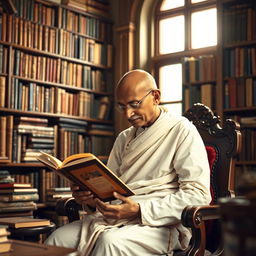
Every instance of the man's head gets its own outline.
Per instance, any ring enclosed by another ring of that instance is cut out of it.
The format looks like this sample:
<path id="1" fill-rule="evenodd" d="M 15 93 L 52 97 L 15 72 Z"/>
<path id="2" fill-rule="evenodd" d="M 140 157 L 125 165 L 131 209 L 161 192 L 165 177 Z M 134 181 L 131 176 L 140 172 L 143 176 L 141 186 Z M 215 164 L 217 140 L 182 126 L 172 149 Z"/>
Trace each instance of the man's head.
<path id="1" fill-rule="evenodd" d="M 116 89 L 117 103 L 121 111 L 126 117 L 129 122 L 135 127 L 146 127 L 152 125 L 157 118 L 160 114 L 160 110 L 159 106 L 160 100 L 160 92 L 157 87 L 154 78 L 148 73 L 142 70 L 133 70 L 126 73 L 119 81 Z"/>

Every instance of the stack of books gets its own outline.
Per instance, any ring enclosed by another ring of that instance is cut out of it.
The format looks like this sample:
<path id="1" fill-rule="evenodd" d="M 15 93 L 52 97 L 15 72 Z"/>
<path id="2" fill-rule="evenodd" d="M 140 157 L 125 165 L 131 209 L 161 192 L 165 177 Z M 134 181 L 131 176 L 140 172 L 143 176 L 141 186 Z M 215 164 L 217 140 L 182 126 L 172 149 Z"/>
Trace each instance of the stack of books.
<path id="1" fill-rule="evenodd" d="M 33 215 L 33 211 L 37 209 L 37 207 L 35 201 L 38 201 L 39 197 L 38 191 L 36 188 L 32 188 L 30 183 L 19 183 L 11 182 L 9 183 L 0 183 L 0 217 L 13 216 L 31 216 Z"/>
<path id="2" fill-rule="evenodd" d="M 31 255 L 29 256 L 36 255 L 45 256 L 49 255 L 54 256 L 68 255 L 76 250 L 62 247 L 50 246 L 42 244 L 36 243 L 28 242 L 17 240 L 8 239 L 8 235 L 10 234 L 7 230 L 8 227 L 12 226 L 17 223 L 21 226 L 39 226 L 48 225 L 49 220 L 26 218 L 22 219 L 12 218 L 14 219 L 9 218 L 5 221 L 1 217 L 0 219 L 3 223 L 5 222 L 9 225 L 7 226 L 0 226 L 0 254 L 3 255 Z"/>
<path id="3" fill-rule="evenodd" d="M 47 189 L 46 194 L 46 205 L 48 206 L 46 210 L 45 208 L 43 211 L 43 215 L 47 218 L 48 218 L 57 225 L 55 226 L 58 227 L 59 227 L 64 225 L 68 223 L 68 217 L 66 216 L 59 216 L 56 212 L 55 208 L 56 208 L 57 201 L 63 198 L 68 198 L 72 197 L 72 193 L 70 187 L 59 187 L 55 188 Z"/>
<path id="4" fill-rule="evenodd" d="M 11 245 L 8 241 L 8 235 L 11 233 L 7 232 L 7 226 L 0 226 L 0 253 L 5 253 L 11 251 Z"/>
<path id="5" fill-rule="evenodd" d="M 48 189 L 46 195 L 46 203 L 48 206 L 52 206 L 55 207 L 56 205 L 56 203 L 59 199 L 72 197 L 72 193 L 70 187 L 64 187 L 60 188 L 56 188 Z"/>
<path id="6" fill-rule="evenodd" d="M 76 120 L 68 118 L 62 117 L 59 118 L 58 131 L 58 139 L 60 143 L 59 152 L 60 159 L 64 159 L 68 156 L 76 153 L 80 153 L 89 151 L 89 138 L 90 137 L 86 136 L 88 124 L 87 121 L 83 120 Z M 66 183 L 66 186 L 70 185 Z"/>
<path id="7" fill-rule="evenodd" d="M 14 182 L 14 178 L 13 178 L 8 170 L 1 170 L 0 173 L 0 183 L 10 183 Z"/>
<path id="8" fill-rule="evenodd" d="M 18 163 L 23 162 L 36 162 L 36 156 L 40 155 L 40 151 L 44 151 L 54 155 L 55 150 L 54 131 L 54 127 L 48 125 L 48 119 L 43 118 L 29 117 L 21 116 L 15 118 L 15 121 L 13 133 L 13 161 Z"/>
<path id="9" fill-rule="evenodd" d="M 8 232 L 9 230 L 10 234 L 9 238 L 12 239 L 25 240 L 29 240 L 31 239 L 38 242 L 42 242 L 44 241 L 43 234 L 46 232 L 50 232 L 54 230 L 55 226 L 54 224 L 51 224 L 50 220 L 46 219 L 42 219 L 30 217 L 6 217 L 4 218 L 0 218 L 0 225 L 4 225 L 8 227 Z"/>

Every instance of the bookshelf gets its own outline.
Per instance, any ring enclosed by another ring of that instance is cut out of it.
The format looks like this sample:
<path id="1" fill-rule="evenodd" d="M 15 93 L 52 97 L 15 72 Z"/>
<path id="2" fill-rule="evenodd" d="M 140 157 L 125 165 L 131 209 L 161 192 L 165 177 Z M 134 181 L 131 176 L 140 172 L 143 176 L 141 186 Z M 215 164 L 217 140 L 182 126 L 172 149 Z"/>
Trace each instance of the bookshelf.
<path id="1" fill-rule="evenodd" d="M 201 55 L 194 55 L 187 57 L 183 57 L 183 75 L 184 73 L 183 82 L 183 97 L 184 101 L 183 108 L 183 112 L 191 107 L 195 103 L 200 102 L 208 106 L 212 109 L 216 109 L 216 58 L 215 54 L 213 54 L 209 53 Z"/>
<path id="2" fill-rule="evenodd" d="M 242 145 L 242 151 L 236 164 L 236 175 L 238 181 L 241 174 L 248 171 L 256 171 L 256 149 L 255 145 L 256 133 L 256 2 L 252 0 L 216 0 L 218 23 L 218 42 L 216 46 L 197 49 L 189 49 L 181 53 L 183 72 L 182 84 L 183 82 L 183 111 L 189 108 L 193 103 L 202 102 L 211 108 L 223 120 L 231 118 L 240 123 L 242 136 L 243 140 Z"/>
<path id="3" fill-rule="evenodd" d="M 113 144 L 114 135 L 112 105 L 113 100 L 112 79 L 112 62 L 113 58 L 112 33 L 112 21 L 106 16 L 108 5 L 106 1 L 104 12 L 94 6 L 94 1 L 90 1 L 91 5 L 88 12 L 70 5 L 68 0 L 66 5 L 44 0 L 13 0 L 18 14 L 8 14 L 0 8 L 0 125 L 1 129 L 0 138 L 0 170 L 7 170 L 18 180 L 25 182 L 30 182 L 39 189 L 40 203 L 45 203 L 45 192 L 52 187 L 69 186 L 66 182 L 57 177 L 49 170 L 45 168 L 34 159 L 40 150 L 42 150 L 52 154 L 62 160 L 71 154 L 90 151 L 102 159 L 106 159 Z"/>
<path id="4" fill-rule="evenodd" d="M 256 62 L 256 5 L 255 1 L 248 0 L 242 1 L 226 0 L 221 2 L 221 7 L 223 12 L 222 27 L 222 31 L 226 31 L 223 35 L 223 44 L 222 48 L 223 64 L 223 72 L 222 76 L 223 80 L 223 115 L 227 118 L 232 118 L 238 121 L 241 125 L 241 131 L 243 140 L 242 145 L 242 150 L 237 163 L 237 177 L 243 173 L 249 171 L 256 171 L 256 149 L 255 145 L 256 133 Z"/>

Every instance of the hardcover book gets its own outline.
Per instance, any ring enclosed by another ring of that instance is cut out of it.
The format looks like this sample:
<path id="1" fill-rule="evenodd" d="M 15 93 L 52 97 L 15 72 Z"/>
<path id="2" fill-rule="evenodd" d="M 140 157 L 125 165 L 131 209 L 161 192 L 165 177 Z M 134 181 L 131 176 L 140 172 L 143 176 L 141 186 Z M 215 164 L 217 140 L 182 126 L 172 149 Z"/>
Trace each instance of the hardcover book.
<path id="1" fill-rule="evenodd" d="M 10 193 L 12 194 L 6 194 L 0 195 L 0 202 L 8 202 L 25 201 L 37 201 L 39 200 L 39 196 L 38 193 L 19 194 L 15 194 L 17 195 Z"/>
<path id="2" fill-rule="evenodd" d="M 38 189 L 36 188 L 2 188 L 4 189 L 0 189 L 0 193 L 5 194 L 11 194 L 15 195 L 22 194 L 37 193 L 38 191 Z"/>
<path id="3" fill-rule="evenodd" d="M 13 182 L 11 183 L 0 183 L 0 189 L 4 189 L 7 188 L 5 189 L 14 188 L 31 188 L 31 184 L 29 183 L 17 183 Z"/>
<path id="4" fill-rule="evenodd" d="M 77 184 L 81 190 L 89 190 L 97 197 L 103 201 L 109 201 L 115 199 L 113 196 L 113 192 L 116 192 L 125 196 L 129 196 L 134 195 L 134 192 L 120 179 L 100 160 L 94 155 L 90 153 L 84 153 L 72 155 L 67 158 L 62 162 L 58 159 L 44 152 L 36 158 L 47 166 L 53 170 L 59 175 L 67 179 L 71 182 Z"/>
<path id="5" fill-rule="evenodd" d="M 1 242 L 0 245 L 0 253 L 3 254 L 1 253 L 6 253 L 11 251 L 11 244 L 7 241 L 3 242 Z M 4 256 L 6 254 L 2 255 Z M 9 256 L 9 253 L 8 254 Z"/>
<path id="6" fill-rule="evenodd" d="M 6 218 L 0 218 L 0 225 L 7 225 L 11 228 L 20 228 L 31 227 L 46 226 L 50 225 L 50 221 L 46 219 L 38 219 L 26 217 L 8 217 Z"/>

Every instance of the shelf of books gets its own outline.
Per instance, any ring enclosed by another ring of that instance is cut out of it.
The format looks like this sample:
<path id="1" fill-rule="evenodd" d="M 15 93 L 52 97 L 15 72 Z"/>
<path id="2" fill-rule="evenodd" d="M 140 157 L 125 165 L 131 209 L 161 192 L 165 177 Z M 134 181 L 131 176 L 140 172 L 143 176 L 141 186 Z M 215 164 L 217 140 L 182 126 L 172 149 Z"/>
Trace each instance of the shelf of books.
<path id="1" fill-rule="evenodd" d="M 114 133 L 112 113 L 113 92 L 112 87 L 112 62 L 113 56 L 112 41 L 112 22 L 107 16 L 109 6 L 107 0 L 102 3 L 95 0 L 88 1 L 88 6 L 74 1 L 62 1 L 66 4 L 56 4 L 50 1 L 42 0 L 13 0 L 18 14 L 7 14 L 4 9 L 0 10 L 0 168 L 0 185 L 5 182 L 31 184 L 37 191 L 39 196 L 37 202 L 47 203 L 47 192 L 55 188 L 68 187 L 68 183 L 55 175 L 36 160 L 41 151 L 51 154 L 62 160 L 70 155 L 83 152 L 89 152 L 106 159 L 112 146 Z M 3 211 L 4 207 L 0 207 L 0 218 Z"/>
<path id="2" fill-rule="evenodd" d="M 256 149 L 255 145 L 256 135 L 256 54 L 256 1 L 246 0 L 244 1 L 224 1 L 223 6 L 223 31 L 226 31 L 223 34 L 223 68 L 224 102 L 223 111 L 226 118 L 230 117 L 236 120 L 241 124 L 242 142 L 242 152 L 239 157 L 237 164 L 237 176 L 245 172 L 252 171 L 256 171 Z"/>
<path id="3" fill-rule="evenodd" d="M 200 102 L 206 105 L 212 109 L 215 109 L 216 87 L 216 57 L 212 54 L 207 54 L 203 55 L 186 57 L 183 60 L 183 68 L 184 72 L 183 83 L 183 89 L 184 107 L 183 112 L 189 108 L 195 103 Z"/>

